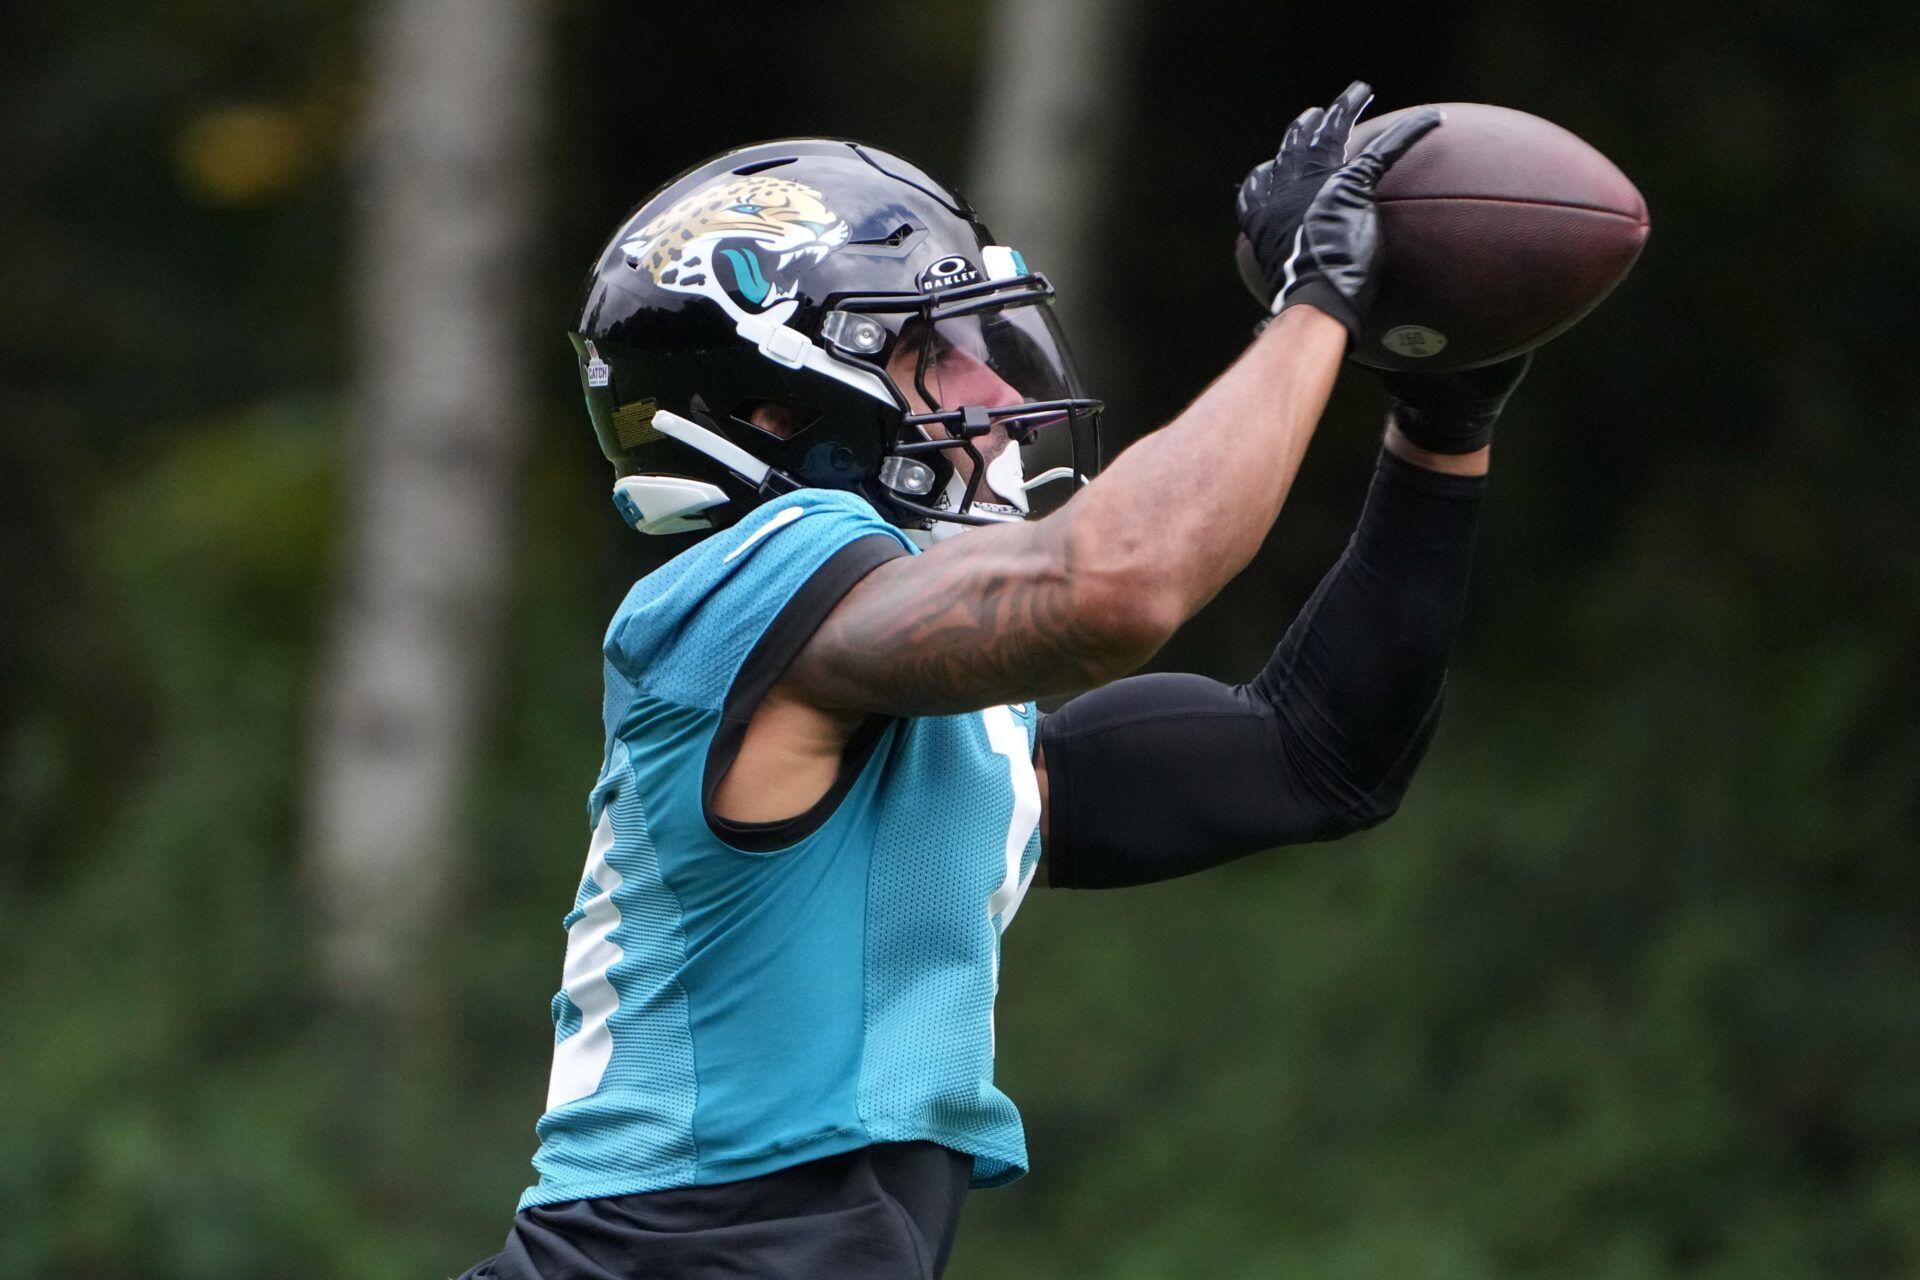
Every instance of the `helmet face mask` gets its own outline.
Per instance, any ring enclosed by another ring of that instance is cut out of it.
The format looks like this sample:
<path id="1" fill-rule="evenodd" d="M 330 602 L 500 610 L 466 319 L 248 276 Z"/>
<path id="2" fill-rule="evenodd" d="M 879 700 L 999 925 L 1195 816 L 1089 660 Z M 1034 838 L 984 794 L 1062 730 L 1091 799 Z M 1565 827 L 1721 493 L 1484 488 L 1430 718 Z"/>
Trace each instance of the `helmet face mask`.
<path id="1" fill-rule="evenodd" d="M 846 142 L 798 140 L 747 147 L 688 171 L 644 204 L 610 241 L 589 281 L 588 299 L 573 337 L 591 417 L 604 451 L 621 476 L 671 476 L 712 486 L 727 498 L 674 527 L 717 527 L 784 491 L 812 485 L 860 491 L 890 521 L 930 537 L 969 526 L 1025 518 L 1035 463 L 1051 478 L 1089 479 L 1098 470 L 1098 402 L 1086 397 L 1052 313 L 1053 288 L 1009 249 L 992 244 L 963 201 L 896 157 Z M 769 400 L 793 407 L 798 429 L 783 435 L 753 425 L 753 406 Z"/>
<path id="2" fill-rule="evenodd" d="M 903 430 L 890 456 L 920 462 L 931 474 L 906 487 L 881 476 L 895 505 L 932 524 L 936 537 L 972 525 L 1025 519 L 1031 509 L 1026 489 L 1068 476 L 1034 461 L 1066 454 L 1069 472 L 1088 478 L 1097 470 L 1097 402 L 1085 396 L 1051 307 L 1052 291 L 1044 277 L 1023 272 L 1004 280 L 950 286 L 911 296 L 870 295 L 836 298 L 822 325 L 837 358 L 864 362 L 886 374 L 901 400 Z"/>

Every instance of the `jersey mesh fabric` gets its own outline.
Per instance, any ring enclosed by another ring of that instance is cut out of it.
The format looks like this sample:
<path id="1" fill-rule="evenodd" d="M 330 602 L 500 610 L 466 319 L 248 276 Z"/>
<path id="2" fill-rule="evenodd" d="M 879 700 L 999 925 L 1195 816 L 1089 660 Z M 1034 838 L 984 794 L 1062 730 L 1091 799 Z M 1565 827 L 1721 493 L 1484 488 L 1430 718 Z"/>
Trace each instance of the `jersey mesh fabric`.
<path id="1" fill-rule="evenodd" d="M 594 789 L 594 816 L 610 819 L 615 840 L 606 857 L 622 878 L 616 898 L 620 914 L 614 937 L 624 956 L 607 970 L 619 1000 L 612 1029 L 617 1048 L 592 1095 L 549 1111 L 535 1127 L 543 1143 L 533 1162 L 543 1180 L 597 1182 L 639 1180 L 656 1185 L 681 1185 L 691 1177 L 695 1162 L 692 1129 L 696 1085 L 685 995 L 677 979 L 684 948 L 679 905 L 663 882 L 638 791 L 619 784 L 631 772 L 624 748 L 615 749 L 610 776 Z M 578 1007 L 564 988 L 555 999 L 556 1049 L 582 1031 Z M 565 924 L 571 925 L 593 898 L 608 893 L 588 873 Z"/>
<path id="2" fill-rule="evenodd" d="M 892 723 L 828 820 L 784 850 L 754 854 L 730 846 L 710 829 L 700 801 L 706 756 L 735 675 L 780 610 L 839 549 L 881 532 L 912 548 L 857 495 L 808 489 L 767 504 L 640 581 L 622 604 L 607 632 L 606 761 L 590 802 L 590 821 L 611 818 L 610 889 L 582 880 L 576 913 L 604 890 L 619 914 L 607 937 L 622 957 L 605 968 L 611 1053 L 603 1070 L 540 1120 L 539 1182 L 523 1195 L 520 1207 L 737 1180 L 881 1141 L 931 1140 L 975 1156 L 975 1184 L 1004 1182 L 1025 1169 L 1024 1142 L 1015 1108 L 992 1084 L 991 1008 L 1009 887 L 1008 850 L 1022 821 L 1018 780 L 1031 791 L 1032 708 Z M 570 941 L 566 989 L 554 1000 L 557 1083 L 567 1042 L 592 1030 L 593 974 L 574 955 L 583 924 Z M 1017 859 L 1021 890 L 1039 850 L 1033 837 Z M 999 716 L 1000 752 L 984 725 Z"/>
<path id="3" fill-rule="evenodd" d="M 882 789 L 905 802 L 885 805 L 878 828 L 871 880 L 870 968 L 866 1002 L 867 1048 L 860 1084 L 861 1109 L 876 1140 L 931 1139 L 975 1155 L 975 1186 L 998 1185 L 1023 1173 L 1027 1160 L 1018 1110 L 976 1065 L 991 1060 L 1000 935 L 1027 887 L 1041 851 L 1036 829 L 1021 849 L 1013 900 L 996 921 L 986 904 L 1007 878 L 1005 851 L 1013 769 L 1029 769 L 1037 717 L 1030 705 L 910 721 Z M 992 751 L 983 715 L 1011 714 L 1023 731 L 1026 755 L 1015 761 Z"/>

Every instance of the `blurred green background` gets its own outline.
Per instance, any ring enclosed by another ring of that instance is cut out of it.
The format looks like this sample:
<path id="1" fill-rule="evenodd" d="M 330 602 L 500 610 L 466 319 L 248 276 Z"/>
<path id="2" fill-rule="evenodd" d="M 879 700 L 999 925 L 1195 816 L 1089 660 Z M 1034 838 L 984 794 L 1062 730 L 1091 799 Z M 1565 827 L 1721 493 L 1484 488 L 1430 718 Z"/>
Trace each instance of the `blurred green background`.
<path id="1" fill-rule="evenodd" d="M 563 941 L 600 744 L 598 636 L 620 595 L 659 555 L 618 523 L 563 339 L 586 264 L 627 209 L 672 172 L 737 142 L 803 132 L 860 137 L 911 155 L 980 199 L 989 225 L 1018 245 L 1049 230 L 1005 225 L 970 179 L 1035 128 L 1089 140 L 1049 207 L 1077 220 L 1057 278 L 1115 440 L 1160 424 L 1243 346 L 1256 315 L 1229 265 L 1232 186 L 1298 109 L 1366 76 L 1386 109 L 1427 100 L 1491 100 L 1549 116 L 1593 141 L 1643 187 L 1654 215 L 1648 253 L 1615 298 L 1544 354 L 1503 426 L 1469 614 L 1441 735 L 1400 816 L 1364 838 L 1257 858 L 1184 883 L 1108 895 L 1035 892 L 1006 942 L 999 1075 L 1026 1114 L 1035 1172 L 970 1205 L 951 1276 L 1724 1279 L 1920 1276 L 1920 403 L 1913 355 L 1920 274 L 1920 28 L 1909 5 L 1629 0 L 1602 9 L 1507 0 L 1368 7 L 1118 0 L 639 6 L 572 0 L 471 0 L 457 22 L 517 20 L 537 142 L 507 176 L 524 198 L 503 316 L 526 387 L 503 477 L 505 596 L 471 628 L 481 674 L 455 763 L 439 878 L 401 903 L 413 947 L 393 994 L 331 979 L 313 858 L 316 709 L 369 459 L 366 249 L 381 195 L 365 127 L 394 13 L 449 0 L 99 0 L 10 6 L 0 21 L 0 351 L 0 1277 L 405 1277 L 451 1275 L 499 1247 L 535 1141 Z M 1382 402 L 1362 379 L 1346 380 L 1270 547 L 1157 663 L 1242 678 L 1339 550 L 1364 488 Z M 1033 85 L 1068 85 L 1070 118 L 1021 116 Z M 448 61 L 401 62 L 401 77 L 428 91 Z"/>

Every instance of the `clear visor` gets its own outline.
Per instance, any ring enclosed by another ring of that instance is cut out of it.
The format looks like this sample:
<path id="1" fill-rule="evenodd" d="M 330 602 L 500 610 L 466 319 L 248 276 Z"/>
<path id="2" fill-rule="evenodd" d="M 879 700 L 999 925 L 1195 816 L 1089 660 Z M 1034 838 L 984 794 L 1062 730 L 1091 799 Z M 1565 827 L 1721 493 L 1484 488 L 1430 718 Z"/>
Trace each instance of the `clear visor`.
<path id="1" fill-rule="evenodd" d="M 1098 406 L 1087 398 L 1050 305 L 1029 293 L 1000 303 L 984 299 L 959 307 L 934 307 L 929 314 L 878 316 L 889 332 L 884 368 L 909 410 L 907 422 L 930 442 L 951 442 L 935 450 L 953 466 L 943 491 L 929 496 L 942 510 L 988 518 L 1018 518 L 1049 512 L 1070 497 L 1081 478 L 1097 469 L 1097 447 L 1091 445 Z"/>
<path id="2" fill-rule="evenodd" d="M 969 405 L 1005 410 L 1081 398 L 1084 394 L 1050 306 L 1004 305 L 974 313 L 928 321 L 917 317 L 905 318 L 888 356 L 888 371 L 916 414 L 956 409 Z M 1064 408 L 1037 408 L 1031 412 L 994 414 L 1016 437 L 1065 420 Z"/>

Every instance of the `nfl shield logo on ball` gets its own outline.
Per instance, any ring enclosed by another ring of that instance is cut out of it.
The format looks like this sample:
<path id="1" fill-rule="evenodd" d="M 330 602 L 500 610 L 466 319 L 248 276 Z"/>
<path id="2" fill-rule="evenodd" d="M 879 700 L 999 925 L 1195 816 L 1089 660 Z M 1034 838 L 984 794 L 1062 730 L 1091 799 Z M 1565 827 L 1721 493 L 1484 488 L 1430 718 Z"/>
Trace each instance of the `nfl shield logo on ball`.
<path id="1" fill-rule="evenodd" d="M 1434 356 L 1444 349 L 1447 343 L 1445 335 L 1433 329 L 1419 325 L 1401 325 L 1388 330 L 1381 338 L 1382 346 L 1395 354 L 1409 358 L 1424 358 Z"/>

